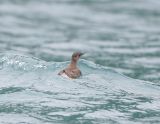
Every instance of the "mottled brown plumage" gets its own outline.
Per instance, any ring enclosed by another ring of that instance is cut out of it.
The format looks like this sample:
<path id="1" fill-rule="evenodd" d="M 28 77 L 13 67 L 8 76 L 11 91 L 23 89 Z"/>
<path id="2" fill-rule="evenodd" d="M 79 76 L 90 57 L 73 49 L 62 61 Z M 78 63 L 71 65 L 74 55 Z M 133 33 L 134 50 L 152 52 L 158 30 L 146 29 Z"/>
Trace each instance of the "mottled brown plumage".
<path id="1" fill-rule="evenodd" d="M 77 52 L 73 53 L 72 57 L 71 62 L 68 66 L 68 67 L 58 73 L 58 75 L 63 75 L 61 76 L 66 75 L 65 77 L 68 77 L 74 79 L 78 78 L 82 75 L 80 70 L 77 66 L 77 63 L 79 59 L 79 58 L 84 54 L 80 52 Z"/>

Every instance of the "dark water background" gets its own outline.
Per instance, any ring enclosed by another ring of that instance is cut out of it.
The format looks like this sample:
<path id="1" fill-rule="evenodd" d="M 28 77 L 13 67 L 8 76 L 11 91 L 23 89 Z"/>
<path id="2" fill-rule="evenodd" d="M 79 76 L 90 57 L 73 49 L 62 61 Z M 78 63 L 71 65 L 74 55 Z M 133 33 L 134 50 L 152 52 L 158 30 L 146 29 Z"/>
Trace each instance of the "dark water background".
<path id="1" fill-rule="evenodd" d="M 159 124 L 160 122 L 160 30 L 160 0 L 0 0 L 0 124 Z M 83 51 L 87 53 L 80 62 L 79 65 L 84 76 L 79 79 L 75 80 L 69 80 L 58 76 L 57 73 L 67 65 L 73 51 Z"/>

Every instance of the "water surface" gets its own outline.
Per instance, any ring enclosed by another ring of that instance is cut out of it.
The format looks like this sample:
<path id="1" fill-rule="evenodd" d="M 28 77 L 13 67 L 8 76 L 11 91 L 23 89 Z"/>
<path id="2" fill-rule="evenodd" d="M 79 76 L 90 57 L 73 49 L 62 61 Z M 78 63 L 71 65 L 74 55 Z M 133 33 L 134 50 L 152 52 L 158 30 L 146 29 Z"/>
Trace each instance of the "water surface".
<path id="1" fill-rule="evenodd" d="M 0 0 L 0 51 L 18 51 L 27 55 L 31 55 L 46 61 L 65 61 L 69 59 L 73 51 L 83 51 L 87 52 L 85 59 L 93 61 L 98 64 L 110 67 L 112 67 L 118 71 L 131 77 L 159 83 L 160 77 L 160 7 L 160 2 L 157 0 L 98 0 L 44 0 Z"/>
<path id="2" fill-rule="evenodd" d="M 58 63 L 48 63 L 35 58 L 26 57 L 21 55 L 7 54 L 0 54 L 0 76 L 1 74 L 0 83 L 0 123 L 5 124 L 51 124 L 55 123 L 60 124 L 96 124 L 100 123 L 105 124 L 107 123 L 112 124 L 120 124 L 129 123 L 133 124 L 146 123 L 160 123 L 160 87 L 151 82 L 147 82 L 130 78 L 116 72 L 114 70 L 97 65 L 89 61 L 83 60 L 80 61 L 79 65 L 82 70 L 83 74 L 82 78 L 76 79 L 68 79 L 58 76 L 57 73 L 68 64 L 68 62 Z"/>
<path id="3" fill-rule="evenodd" d="M 64 0 L 0 0 L 0 92 L 0 123 L 5 124 L 96 124 L 160 124 L 160 119 L 160 55 L 160 1 L 156 0 Z M 87 53 L 80 62 L 79 65 L 82 71 L 83 75 L 80 79 L 73 80 L 69 80 L 58 76 L 57 73 L 69 63 L 70 57 L 73 51 L 83 51 Z"/>

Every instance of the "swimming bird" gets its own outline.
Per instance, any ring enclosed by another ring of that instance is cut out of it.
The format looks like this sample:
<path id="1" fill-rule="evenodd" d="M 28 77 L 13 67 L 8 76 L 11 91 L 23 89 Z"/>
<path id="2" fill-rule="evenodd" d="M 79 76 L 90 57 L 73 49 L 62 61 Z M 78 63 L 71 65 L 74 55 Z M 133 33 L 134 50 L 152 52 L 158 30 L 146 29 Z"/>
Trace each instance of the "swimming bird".
<path id="1" fill-rule="evenodd" d="M 58 73 L 58 75 L 60 75 L 64 77 L 75 79 L 80 77 L 82 74 L 80 70 L 77 66 L 77 63 L 80 58 L 84 53 L 78 52 L 74 52 L 72 55 L 71 59 L 71 63 L 67 66 L 69 67 L 67 67 Z"/>

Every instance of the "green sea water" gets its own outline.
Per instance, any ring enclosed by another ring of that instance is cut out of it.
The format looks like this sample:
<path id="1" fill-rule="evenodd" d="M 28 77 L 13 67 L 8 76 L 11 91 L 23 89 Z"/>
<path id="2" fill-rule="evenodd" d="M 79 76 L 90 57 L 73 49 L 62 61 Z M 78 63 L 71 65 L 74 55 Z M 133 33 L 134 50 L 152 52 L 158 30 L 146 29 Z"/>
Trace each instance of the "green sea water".
<path id="1" fill-rule="evenodd" d="M 62 61 L 69 60 L 73 51 L 83 51 L 87 52 L 85 59 L 93 61 L 98 64 L 110 67 L 112 67 L 120 72 L 125 74 L 131 77 L 151 81 L 156 83 L 159 82 L 160 76 L 160 7 L 159 9 L 160 2 L 156 0 L 86 0 L 16 0 L 0 0 L 0 51 L 15 51 L 35 56 L 46 61 Z"/>
<path id="2" fill-rule="evenodd" d="M 160 1 L 156 0 L 0 0 L 0 124 L 145 124 L 160 124 L 160 43 Z M 69 63 L 71 55 L 75 51 L 81 51 L 87 53 L 83 57 L 79 64 L 83 74 L 82 78 L 75 80 L 70 80 L 57 76 L 57 73 Z"/>

